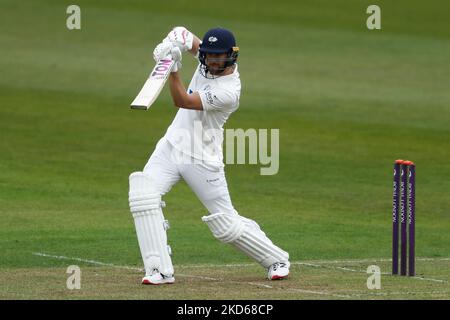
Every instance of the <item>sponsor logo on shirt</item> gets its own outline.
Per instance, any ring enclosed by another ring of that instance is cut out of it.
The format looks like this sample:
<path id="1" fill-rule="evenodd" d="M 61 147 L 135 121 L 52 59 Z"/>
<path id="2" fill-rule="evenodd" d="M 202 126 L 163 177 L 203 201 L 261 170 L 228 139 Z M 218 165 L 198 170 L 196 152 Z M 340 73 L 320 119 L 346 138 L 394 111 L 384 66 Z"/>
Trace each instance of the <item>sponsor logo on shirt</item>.
<path id="1" fill-rule="evenodd" d="M 207 100 L 209 104 L 213 104 L 214 102 L 212 94 L 209 90 L 208 92 L 205 93 L 206 97 Z M 217 97 L 216 98 L 217 100 Z"/>

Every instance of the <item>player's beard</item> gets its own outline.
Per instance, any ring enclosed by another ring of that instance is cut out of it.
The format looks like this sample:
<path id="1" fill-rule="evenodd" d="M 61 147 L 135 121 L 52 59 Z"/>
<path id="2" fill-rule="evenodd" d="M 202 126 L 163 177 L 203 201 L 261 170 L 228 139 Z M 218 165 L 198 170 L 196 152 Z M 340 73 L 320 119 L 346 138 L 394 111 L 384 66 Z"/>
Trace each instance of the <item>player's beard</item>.
<path id="1" fill-rule="evenodd" d="M 226 65 L 228 60 L 227 58 L 217 58 L 208 59 L 207 57 L 206 62 L 209 74 L 216 76 L 220 76 L 226 69 Z"/>
<path id="2" fill-rule="evenodd" d="M 205 59 L 204 63 L 201 64 L 200 72 L 204 77 L 214 79 L 221 76 L 225 73 L 229 66 L 227 66 L 227 65 L 229 61 L 227 58 L 218 59 L 214 59 L 214 58 L 210 60 L 209 59 Z"/>
<path id="3" fill-rule="evenodd" d="M 224 66 L 225 63 L 223 63 L 220 65 L 216 64 L 208 65 L 208 71 L 213 75 L 218 76 L 222 74 L 226 69 Z"/>

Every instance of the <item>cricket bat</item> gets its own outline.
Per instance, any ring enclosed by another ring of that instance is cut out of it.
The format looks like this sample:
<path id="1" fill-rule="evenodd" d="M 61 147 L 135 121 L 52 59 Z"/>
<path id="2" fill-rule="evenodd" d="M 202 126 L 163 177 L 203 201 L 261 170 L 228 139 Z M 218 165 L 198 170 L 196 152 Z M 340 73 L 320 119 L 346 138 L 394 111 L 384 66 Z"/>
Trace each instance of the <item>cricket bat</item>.
<path id="1" fill-rule="evenodd" d="M 144 85 L 136 97 L 131 104 L 131 108 L 134 109 L 148 110 L 157 98 L 158 97 L 168 78 L 172 69 L 174 62 L 170 55 L 165 58 L 158 61 L 149 76 Z"/>

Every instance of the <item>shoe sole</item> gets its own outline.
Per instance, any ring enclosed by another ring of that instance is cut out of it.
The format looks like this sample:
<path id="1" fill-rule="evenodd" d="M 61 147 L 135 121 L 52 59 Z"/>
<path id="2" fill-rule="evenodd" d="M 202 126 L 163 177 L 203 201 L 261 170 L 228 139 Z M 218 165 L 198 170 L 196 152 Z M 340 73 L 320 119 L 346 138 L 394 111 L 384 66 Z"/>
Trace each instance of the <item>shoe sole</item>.
<path id="1" fill-rule="evenodd" d="M 284 279 L 288 277 L 288 275 L 284 276 L 273 276 L 269 279 L 272 280 L 280 280 Z"/>
<path id="2" fill-rule="evenodd" d="M 169 284 L 173 284 L 174 282 L 175 281 L 169 282 L 153 283 L 148 280 L 146 280 L 142 281 L 142 284 L 145 285 L 158 285 Z"/>

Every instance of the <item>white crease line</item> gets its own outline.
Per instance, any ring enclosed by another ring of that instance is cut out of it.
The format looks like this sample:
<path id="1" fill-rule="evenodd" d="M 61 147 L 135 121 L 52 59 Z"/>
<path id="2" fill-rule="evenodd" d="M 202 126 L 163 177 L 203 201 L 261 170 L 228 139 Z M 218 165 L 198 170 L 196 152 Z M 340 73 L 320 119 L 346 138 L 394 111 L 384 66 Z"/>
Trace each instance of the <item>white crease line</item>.
<path id="1" fill-rule="evenodd" d="M 110 263 L 106 263 L 94 260 L 89 259 L 85 259 L 74 257 L 70 257 L 58 255 L 49 255 L 49 254 L 33 252 L 33 255 L 61 260 L 67 260 L 78 261 L 97 265 L 101 266 L 105 266 L 123 269 L 137 271 L 141 272 L 145 271 L 141 268 L 126 266 L 117 265 Z M 328 292 L 307 290 L 295 288 L 287 288 L 283 290 L 310 294 L 331 296 L 341 298 L 350 298 L 354 297 L 361 296 L 361 294 L 351 295 L 353 296 L 330 293 Z M 328 268 L 335 269 L 344 269 L 347 271 L 360 272 L 364 272 L 346 268 L 332 267 L 308 263 L 298 262 L 293 263 L 307 266 Z M 182 274 L 177 274 L 177 276 L 195 278 L 218 281 L 223 279 Z M 272 286 L 259 283 L 247 282 L 247 284 L 272 289 L 274 288 Z M 228 264 L 223 266 L 229 267 L 248 266 L 257 265 L 255 264 Z M 203 265 L 208 267 L 219 266 L 217 265 Z M 375 293 L 369 293 L 365 295 L 378 295 Z M 425 280 L 425 278 L 416 278 L 418 279 Z M 443 280 L 438 280 L 432 279 L 435 281 L 441 281 Z M 387 294 L 378 294 L 381 295 L 389 295 Z M 236 282 L 235 280 L 230 282 Z M 389 293 L 392 295 L 393 293 Z"/>
<path id="2" fill-rule="evenodd" d="M 294 265 L 303 265 L 312 267 L 321 268 L 335 269 L 353 272 L 362 273 L 366 273 L 366 271 L 362 270 L 358 270 L 345 267 L 338 267 L 332 266 L 322 265 L 307 263 L 299 262 L 295 262 Z M 390 275 L 390 273 L 380 273 L 383 275 Z"/>
<path id="3" fill-rule="evenodd" d="M 302 265 L 320 268 L 334 269 L 352 272 L 361 273 L 367 273 L 366 270 L 358 270 L 345 267 L 330 266 L 307 263 L 299 262 L 295 262 L 290 264 L 298 265 Z M 417 276 L 413 276 L 415 277 L 407 277 L 413 279 L 426 281 L 430 281 L 442 283 L 448 283 L 448 281 L 447 280 L 437 279 L 425 277 Z M 385 272 L 383 272 L 380 274 L 390 276 L 393 274 Z"/>
<path id="4" fill-rule="evenodd" d="M 359 273 L 366 273 L 366 270 L 359 270 L 346 267 L 332 266 L 327 266 L 326 263 L 360 263 L 365 262 L 388 261 L 393 261 L 390 259 L 365 259 L 363 260 L 342 260 L 344 261 L 334 260 L 330 261 L 324 260 L 314 260 L 315 263 L 294 261 L 290 265 L 301 265 L 319 268 L 325 268 L 352 272 Z M 246 267 L 259 266 L 255 263 L 249 263 L 247 264 L 210 264 L 188 265 L 181 265 L 177 267 L 188 268 L 226 267 Z M 416 276 L 411 278 L 419 280 L 439 282 L 442 283 L 446 283 L 449 281 L 445 280 L 437 279 L 425 277 Z M 438 258 L 437 259 L 431 258 L 420 258 L 416 260 L 430 261 L 443 260 L 448 260 L 445 258 L 442 259 Z M 391 273 L 386 272 L 382 272 L 381 275 L 391 275 Z"/>
<path id="5" fill-rule="evenodd" d="M 294 288 L 283 288 L 284 291 L 292 291 L 310 294 L 323 295 L 332 296 L 342 298 L 351 298 L 351 296 L 345 295 L 336 294 L 322 291 L 315 291 L 302 289 Z M 272 286 L 266 285 L 261 285 L 268 288 L 273 288 Z M 247 284 L 253 284 L 257 285 L 259 284 L 247 282 L 249 283 Z"/>
<path id="6" fill-rule="evenodd" d="M 258 264 L 254 263 L 248 263 L 244 264 L 191 264 L 181 265 L 177 265 L 177 267 L 186 268 L 199 268 L 218 267 L 241 267 L 258 266 Z"/>
<path id="7" fill-rule="evenodd" d="M 291 262 L 291 265 L 308 265 L 315 266 L 313 265 L 320 266 L 317 264 L 330 264 L 353 263 L 378 262 L 391 262 L 393 259 L 383 258 L 374 258 L 370 259 L 365 259 L 343 260 L 313 260 L 297 261 Z M 193 264 L 179 265 L 178 267 L 194 268 L 211 267 L 243 267 L 256 266 L 259 264 L 253 263 L 246 263 L 240 264 L 236 263 L 236 264 L 230 263 L 232 264 Z M 416 258 L 417 261 L 450 261 L 450 258 Z"/>
<path id="8" fill-rule="evenodd" d="M 58 255 L 49 255 L 49 254 L 33 252 L 32 254 L 38 256 L 57 259 L 60 260 L 70 260 L 93 264 L 101 266 L 106 266 L 110 267 L 123 269 L 137 271 L 142 272 L 145 271 L 141 268 L 125 266 L 117 265 L 110 263 L 106 263 L 94 260 L 78 258 L 76 257 L 70 257 Z M 218 281 L 225 281 L 222 279 L 202 276 L 192 275 L 178 273 L 175 275 L 190 278 L 195 278 L 207 280 Z M 268 285 L 257 283 L 249 282 L 245 282 L 250 285 L 263 287 L 268 288 L 274 288 Z M 230 282 L 238 282 L 236 281 L 227 281 Z"/>
<path id="9" fill-rule="evenodd" d="M 423 277 L 417 276 L 413 276 L 415 277 L 411 277 L 414 279 L 427 281 L 431 281 L 443 283 L 448 283 L 448 281 L 447 280 L 437 279 Z"/>
<path id="10" fill-rule="evenodd" d="M 259 283 L 248 282 L 246 283 L 251 285 L 258 286 L 259 286 L 267 288 L 273 288 L 272 286 Z M 233 282 L 235 282 L 234 280 Z"/>
<path id="11" fill-rule="evenodd" d="M 74 257 L 70 257 L 45 254 L 46 253 L 38 253 L 34 252 L 31 254 L 38 256 L 46 257 L 51 258 L 62 260 L 71 260 L 76 261 L 93 264 L 101 266 L 105 266 L 122 269 L 144 272 L 144 269 L 135 267 L 117 265 L 110 263 L 106 263 L 93 260 L 85 259 Z M 199 276 L 193 275 L 189 275 L 178 273 L 177 272 L 177 276 L 193 278 L 197 278 L 201 279 L 218 281 L 219 279 L 208 277 Z"/>
<path id="12" fill-rule="evenodd" d="M 304 262 L 316 263 L 329 264 L 352 263 L 375 262 L 390 262 L 393 260 L 389 258 L 368 258 L 366 259 L 362 259 L 334 260 L 305 260 Z M 450 261 L 450 258 L 426 258 L 428 257 L 421 258 L 417 258 L 416 256 L 416 261 Z M 295 263 L 297 262 L 292 262 Z"/>
<path id="13" fill-rule="evenodd" d="M 378 296 L 384 296 L 403 295 L 415 295 L 422 294 L 420 295 L 427 294 L 443 294 L 450 293 L 450 291 L 421 291 L 411 292 L 405 291 L 407 292 L 387 292 L 389 293 L 383 292 L 371 292 L 363 293 L 365 292 L 351 294 L 352 297 L 371 296 L 371 295 Z"/>
<path id="14" fill-rule="evenodd" d="M 93 260 L 85 259 L 74 257 L 69 257 L 57 255 L 51 255 L 43 253 L 39 253 L 33 252 L 33 255 L 51 258 L 62 260 L 71 260 L 83 262 L 98 265 L 130 270 L 143 272 L 143 269 L 134 267 L 116 265 L 111 263 L 105 263 Z M 351 296 L 341 295 L 324 292 L 307 290 L 291 288 L 283 290 L 312 294 L 332 296 L 342 298 L 351 298 Z M 177 274 L 177 276 L 181 276 L 188 277 L 204 279 L 209 280 L 223 280 L 214 278 L 199 276 L 186 275 L 182 274 Z M 250 282 L 245 282 L 250 285 L 257 286 L 272 289 L 274 288 L 272 286 L 263 284 Z M 241 266 L 243 265 L 225 265 L 231 267 Z M 247 264 L 244 266 L 253 265 L 255 264 Z M 218 266 L 216 265 L 208 265 L 211 266 Z M 236 282 L 235 280 L 230 282 Z"/>
<path id="15" fill-rule="evenodd" d="M 73 257 L 50 255 L 43 253 L 37 253 L 33 252 L 33 256 L 34 255 L 53 258 L 58 259 L 68 260 L 72 260 L 94 264 L 98 265 L 107 266 L 118 268 L 143 272 L 144 270 L 140 268 L 126 266 L 122 266 L 116 265 L 109 263 L 105 263 L 93 260 L 84 259 Z M 344 267 L 340 267 L 320 265 L 316 263 L 326 263 L 324 262 L 328 260 L 316 260 L 315 264 L 306 262 L 300 262 L 296 261 L 291 263 L 291 265 L 302 265 L 320 268 L 324 268 L 342 270 L 351 272 L 364 273 L 367 271 L 363 270 L 357 270 Z M 247 264 L 222 264 L 224 265 L 217 264 L 195 265 L 182 265 L 178 267 L 238 267 L 255 266 L 258 264 L 252 263 Z M 409 277 L 409 278 L 426 281 L 430 281 L 442 283 L 448 283 L 448 280 L 436 279 L 432 278 L 415 276 L 416 277 Z M 345 263 L 372 262 L 376 261 L 376 259 L 369 260 L 368 258 L 363 260 L 345 260 L 347 261 L 332 260 L 331 262 L 337 263 L 338 262 Z M 178 276 L 185 277 L 190 277 L 208 280 L 220 281 L 221 279 L 199 276 L 195 276 L 177 273 Z M 429 261 L 442 260 L 449 260 L 446 258 L 418 258 L 417 260 L 421 259 L 421 260 L 425 259 Z M 381 273 L 384 275 L 392 275 L 389 273 Z M 390 259 L 384 259 L 382 260 L 391 261 Z M 378 259 L 379 262 L 381 259 Z"/>
<path id="16" fill-rule="evenodd" d="M 34 252 L 31 254 L 38 256 L 46 257 L 51 258 L 62 260 L 71 260 L 88 263 L 103 266 L 107 266 L 117 268 L 130 270 L 139 271 L 143 272 L 144 270 L 140 268 L 134 267 L 117 265 L 109 263 L 105 263 L 93 260 L 84 259 L 73 257 L 69 257 L 57 255 L 51 255 L 43 253 Z"/>
<path id="17" fill-rule="evenodd" d="M 194 275 L 189 275 L 178 273 L 176 273 L 176 276 L 186 277 L 191 278 L 195 278 L 207 280 L 217 281 L 221 281 L 222 279 L 215 278 L 202 276 Z"/>
<path id="18" fill-rule="evenodd" d="M 352 298 L 352 296 L 347 295 L 343 295 L 326 292 L 318 291 L 307 290 L 294 288 L 287 288 L 282 290 L 288 291 L 292 291 L 304 293 L 320 295 L 324 295 L 337 297 L 342 298 Z"/>

